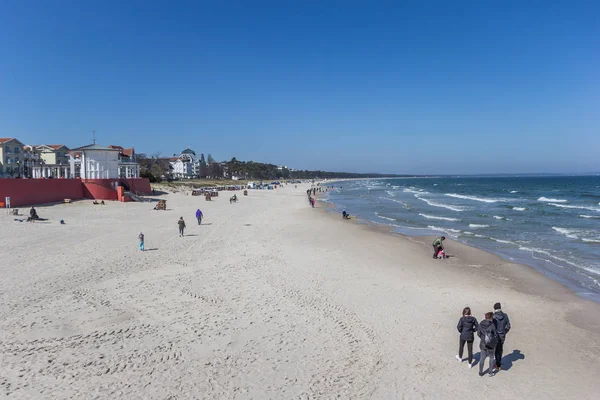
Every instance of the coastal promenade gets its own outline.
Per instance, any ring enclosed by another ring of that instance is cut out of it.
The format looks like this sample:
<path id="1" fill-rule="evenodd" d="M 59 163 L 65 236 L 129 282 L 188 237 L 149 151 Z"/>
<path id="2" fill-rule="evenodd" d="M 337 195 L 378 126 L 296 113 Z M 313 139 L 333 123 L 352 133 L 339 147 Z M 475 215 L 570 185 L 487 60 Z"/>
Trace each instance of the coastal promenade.
<path id="1" fill-rule="evenodd" d="M 313 210 L 306 199 L 306 186 L 289 186 L 271 191 L 250 191 L 247 197 L 238 192 L 239 203 L 229 204 L 227 191 L 209 203 L 202 197 L 166 194 L 168 211 L 152 211 L 153 203 L 110 203 L 97 207 L 86 201 L 37 208 L 39 216 L 50 220 L 37 223 L 18 222 L 4 213 L 0 220 L 0 397 L 19 399 L 73 398 L 78 399 L 307 399 L 311 398 L 444 399 L 481 397 L 511 399 L 595 399 L 600 391 L 600 306 L 580 299 L 563 287 L 524 266 L 508 263 L 490 254 L 453 242 L 445 245 L 454 258 L 432 261 L 430 240 L 397 236 L 370 225 L 346 221 L 325 210 L 322 202 Z M 504 370 L 491 378 L 455 361 L 459 341 L 456 325 L 464 306 L 470 306 L 478 320 L 500 300 L 513 325 L 505 345 Z M 186 237 L 178 238 L 177 221 L 182 215 L 187 223 Z M 198 227 L 194 218 L 197 207 L 205 213 L 203 225 Z M 144 232 L 146 252 L 138 251 L 138 233 Z"/>

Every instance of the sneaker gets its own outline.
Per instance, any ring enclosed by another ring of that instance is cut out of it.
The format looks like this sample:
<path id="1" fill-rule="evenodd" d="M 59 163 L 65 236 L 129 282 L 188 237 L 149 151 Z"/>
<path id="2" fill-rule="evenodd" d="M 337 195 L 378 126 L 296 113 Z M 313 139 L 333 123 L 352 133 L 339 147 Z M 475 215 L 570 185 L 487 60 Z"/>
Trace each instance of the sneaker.
<path id="1" fill-rule="evenodd" d="M 462 358 L 460 357 L 458 356 L 460 355 L 456 355 L 455 358 L 460 362 L 462 362 Z"/>
<path id="2" fill-rule="evenodd" d="M 475 362 L 474 361 L 468 364 L 468 368 L 470 369 L 474 366 Z"/>
<path id="3" fill-rule="evenodd" d="M 483 372 L 479 372 L 479 376 L 482 377 L 484 376 L 484 373 Z"/>

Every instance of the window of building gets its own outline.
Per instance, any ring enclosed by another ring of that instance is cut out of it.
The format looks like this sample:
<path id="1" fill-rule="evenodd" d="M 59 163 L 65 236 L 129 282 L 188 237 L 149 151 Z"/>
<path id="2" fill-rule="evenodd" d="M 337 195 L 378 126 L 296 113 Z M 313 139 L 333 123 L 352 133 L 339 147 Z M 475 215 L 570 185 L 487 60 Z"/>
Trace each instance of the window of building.
<path id="1" fill-rule="evenodd" d="M 19 148 L 20 147 L 16 146 L 14 148 L 14 153 L 17 154 L 20 152 Z"/>
<path id="2" fill-rule="evenodd" d="M 11 148 L 8 146 L 5 147 L 5 152 L 7 153 L 11 153 Z"/>
<path id="3" fill-rule="evenodd" d="M 11 162 L 11 158 L 7 158 L 7 164 L 11 164 L 12 160 Z"/>

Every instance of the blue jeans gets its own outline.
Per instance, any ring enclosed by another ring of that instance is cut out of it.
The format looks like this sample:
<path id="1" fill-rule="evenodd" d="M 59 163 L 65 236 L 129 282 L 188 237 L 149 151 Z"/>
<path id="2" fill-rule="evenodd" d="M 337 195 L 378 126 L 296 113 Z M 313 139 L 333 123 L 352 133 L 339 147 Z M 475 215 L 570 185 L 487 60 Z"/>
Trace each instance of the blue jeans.
<path id="1" fill-rule="evenodd" d="M 139 245 L 140 250 L 143 251 L 144 251 L 144 243 L 142 240 Z"/>

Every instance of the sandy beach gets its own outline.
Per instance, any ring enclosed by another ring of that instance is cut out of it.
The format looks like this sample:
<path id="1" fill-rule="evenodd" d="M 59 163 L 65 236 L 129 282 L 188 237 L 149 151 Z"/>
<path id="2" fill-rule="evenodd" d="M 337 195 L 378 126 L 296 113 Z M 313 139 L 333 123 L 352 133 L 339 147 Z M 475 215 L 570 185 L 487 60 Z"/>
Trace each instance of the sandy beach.
<path id="1" fill-rule="evenodd" d="M 210 203 L 203 198 L 171 193 L 159 197 L 167 200 L 168 211 L 152 211 L 153 203 L 110 203 L 97 207 L 89 201 L 38 207 L 38 214 L 49 221 L 30 224 L 3 213 L 0 218 L 0 397 L 19 399 L 303 399 L 317 398 L 428 399 L 457 399 L 477 397 L 512 399 L 596 399 L 600 390 L 600 305 L 585 301 L 527 266 L 508 263 L 493 255 L 453 242 L 446 245 L 452 259 L 432 260 L 430 238 L 406 238 L 370 225 L 345 220 L 325 210 L 323 202 L 311 209 L 306 199 L 306 186 L 289 186 L 273 191 L 251 191 L 236 204 L 229 204 L 227 192 Z M 458 332 L 455 328 L 463 307 L 471 306 L 478 321 L 499 300 L 513 325 L 505 345 L 504 370 L 493 377 L 479 377 L 476 369 L 457 362 Z M 186 237 L 178 238 L 177 221 L 182 215 L 187 223 Z M 202 226 L 197 225 L 193 215 L 198 207 L 206 214 Z M 145 233 L 147 252 L 138 251 L 138 233 Z"/>

